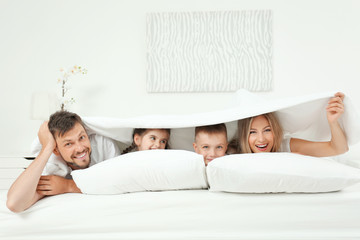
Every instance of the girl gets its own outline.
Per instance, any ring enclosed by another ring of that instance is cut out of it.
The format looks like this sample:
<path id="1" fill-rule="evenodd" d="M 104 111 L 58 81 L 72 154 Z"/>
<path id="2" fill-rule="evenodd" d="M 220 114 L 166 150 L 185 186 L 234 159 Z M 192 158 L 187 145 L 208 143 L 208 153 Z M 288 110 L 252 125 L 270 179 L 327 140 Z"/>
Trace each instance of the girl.
<path id="1" fill-rule="evenodd" d="M 157 149 L 168 149 L 169 147 L 168 141 L 170 137 L 170 129 L 152 129 L 136 128 L 133 132 L 133 141 L 131 145 L 122 152 L 122 154 L 134 151 L 150 150 Z"/>
<path id="2" fill-rule="evenodd" d="M 331 140 L 327 142 L 315 142 L 294 138 L 283 139 L 283 133 L 280 124 L 273 113 L 269 113 L 241 120 L 238 121 L 238 137 L 237 152 L 244 153 L 275 152 L 290 152 L 319 157 L 324 157 L 336 155 L 344 153 L 348 151 L 348 147 L 346 137 L 338 121 L 339 118 L 344 111 L 344 106 L 343 101 L 344 97 L 343 93 L 337 92 L 333 98 L 331 98 L 326 109 L 328 122 L 331 130 Z"/>

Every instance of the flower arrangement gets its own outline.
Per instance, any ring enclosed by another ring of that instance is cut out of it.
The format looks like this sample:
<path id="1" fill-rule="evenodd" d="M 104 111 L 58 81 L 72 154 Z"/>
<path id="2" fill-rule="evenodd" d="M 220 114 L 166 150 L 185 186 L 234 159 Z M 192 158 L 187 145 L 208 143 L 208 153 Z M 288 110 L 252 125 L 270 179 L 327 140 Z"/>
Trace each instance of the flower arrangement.
<path id="1" fill-rule="evenodd" d="M 58 79 L 58 83 L 61 84 L 61 110 L 65 110 L 67 106 L 74 103 L 75 101 L 75 99 L 73 97 L 69 98 L 64 97 L 69 90 L 71 88 L 68 86 L 68 82 L 71 76 L 81 73 L 81 74 L 85 74 L 87 73 L 87 69 L 83 68 L 80 66 L 75 65 L 75 66 L 67 70 L 63 70 L 65 69 L 61 68 L 60 71 L 62 73 L 62 77 Z"/>

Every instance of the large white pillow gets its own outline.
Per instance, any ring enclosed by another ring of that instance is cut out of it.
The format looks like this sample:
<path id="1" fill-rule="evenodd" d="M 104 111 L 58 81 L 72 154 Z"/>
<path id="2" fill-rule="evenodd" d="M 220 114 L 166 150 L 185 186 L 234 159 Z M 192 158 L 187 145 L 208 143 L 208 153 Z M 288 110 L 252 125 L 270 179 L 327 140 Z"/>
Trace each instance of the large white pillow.
<path id="1" fill-rule="evenodd" d="M 218 191 L 248 193 L 274 193 L 285 192 L 289 193 L 298 192 L 328 192 L 340 190 L 350 185 L 360 182 L 360 169 L 355 168 L 338 163 L 328 158 L 320 158 L 307 156 L 291 153 L 253 153 L 249 154 L 238 154 L 230 155 L 218 158 L 209 163 L 207 169 L 207 176 L 210 187 L 210 191 Z"/>
<path id="2" fill-rule="evenodd" d="M 207 188 L 206 173 L 203 156 L 190 151 L 180 150 L 148 150 L 129 153 L 110 159 L 83 170 L 76 170 L 71 173 L 73 179 L 82 192 L 88 194 L 117 194 L 142 191 L 155 191 L 166 190 L 189 189 L 196 189 Z"/>

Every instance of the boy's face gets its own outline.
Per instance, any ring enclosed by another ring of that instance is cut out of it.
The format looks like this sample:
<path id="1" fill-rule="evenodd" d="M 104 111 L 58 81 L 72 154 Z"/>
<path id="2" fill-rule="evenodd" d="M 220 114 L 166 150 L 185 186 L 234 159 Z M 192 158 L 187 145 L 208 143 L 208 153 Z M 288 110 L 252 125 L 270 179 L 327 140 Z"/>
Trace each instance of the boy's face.
<path id="1" fill-rule="evenodd" d="M 69 166 L 73 169 L 81 169 L 86 168 L 90 165 L 90 160 L 91 146 L 90 141 L 86 132 L 82 125 L 80 123 L 76 123 L 72 129 L 67 132 L 62 136 L 57 136 L 56 139 L 57 146 L 54 152 L 56 155 L 60 155 Z"/>
<path id="2" fill-rule="evenodd" d="M 196 153 L 203 155 L 205 164 L 206 165 L 215 158 L 220 157 L 225 155 L 227 148 L 228 145 L 226 135 L 222 133 L 216 133 L 210 134 L 203 132 L 199 132 L 195 138 L 195 142 L 193 144 L 194 149 Z"/>

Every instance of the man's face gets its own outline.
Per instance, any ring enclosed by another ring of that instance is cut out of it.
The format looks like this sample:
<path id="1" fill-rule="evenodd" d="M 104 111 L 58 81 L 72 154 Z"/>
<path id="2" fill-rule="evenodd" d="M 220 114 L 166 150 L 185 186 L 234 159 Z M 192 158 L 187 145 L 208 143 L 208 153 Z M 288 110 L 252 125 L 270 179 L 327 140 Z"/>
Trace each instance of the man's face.
<path id="1" fill-rule="evenodd" d="M 226 135 L 221 133 L 216 133 L 210 134 L 203 132 L 199 132 L 196 137 L 195 141 L 193 144 L 194 149 L 196 153 L 203 155 L 205 164 L 206 165 L 211 161 L 216 158 L 223 156 L 225 156 L 228 144 L 227 141 Z"/>
<path id="2" fill-rule="evenodd" d="M 69 166 L 73 169 L 81 169 L 86 168 L 90 165 L 90 160 L 91 148 L 90 141 L 86 132 L 82 125 L 80 123 L 76 123 L 72 129 L 67 132 L 62 136 L 57 136 L 56 139 L 57 147 L 54 152 L 56 155 L 60 155 Z"/>

